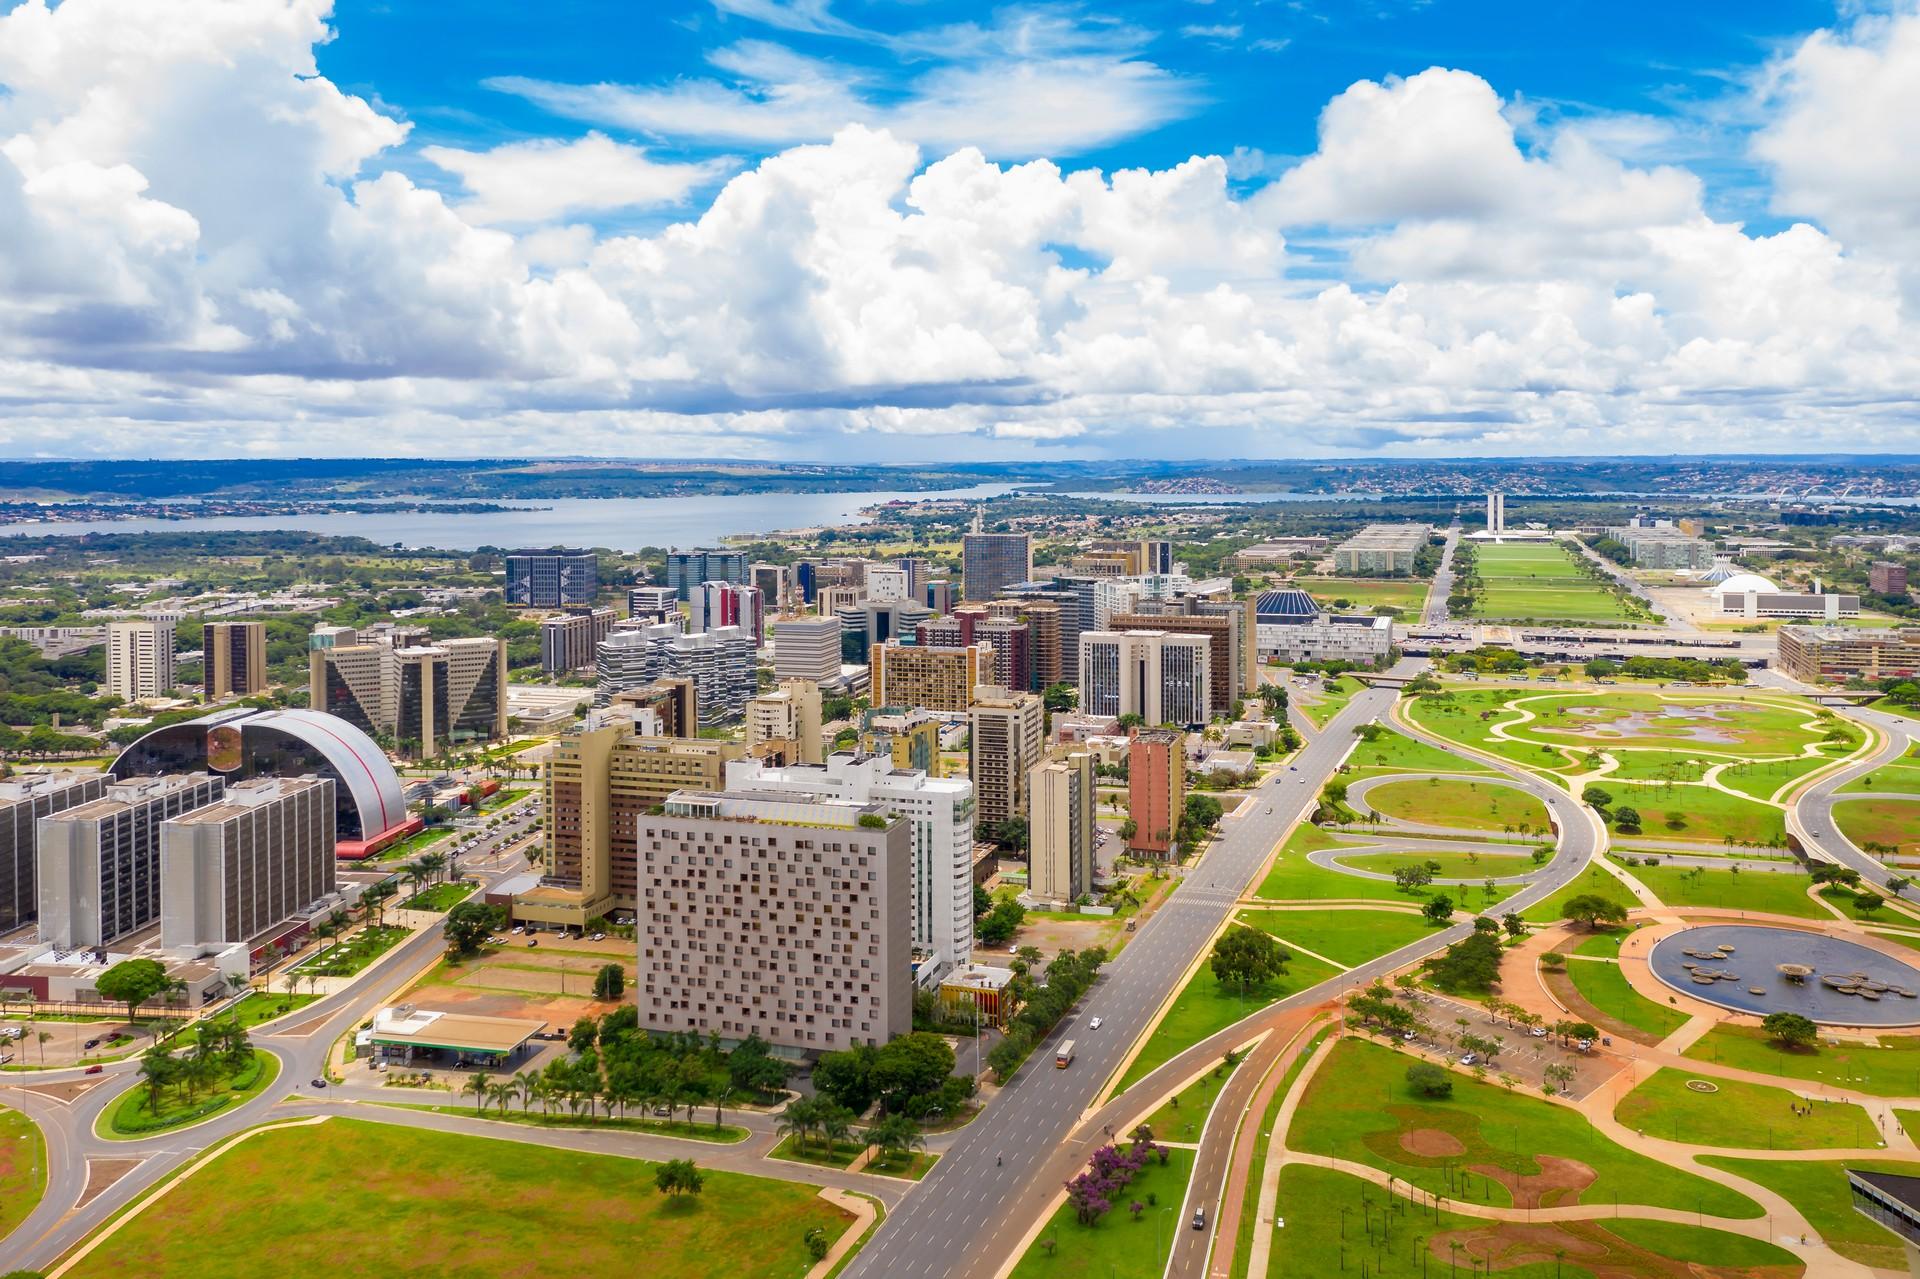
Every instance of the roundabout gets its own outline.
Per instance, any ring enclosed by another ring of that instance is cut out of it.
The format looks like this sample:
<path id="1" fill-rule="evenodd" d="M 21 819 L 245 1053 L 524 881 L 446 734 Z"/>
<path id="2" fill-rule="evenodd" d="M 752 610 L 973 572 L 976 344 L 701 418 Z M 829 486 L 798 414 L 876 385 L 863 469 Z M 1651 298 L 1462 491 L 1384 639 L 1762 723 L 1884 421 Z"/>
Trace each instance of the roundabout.
<path id="1" fill-rule="evenodd" d="M 1920 968 L 1855 942 L 1805 931 L 1749 924 L 1691 926 L 1659 940 L 1648 955 L 1648 970 L 1663 984 L 1690 997 L 1740 1013 L 1763 1017 L 1776 1012 L 1796 1013 L 1822 1025 L 1881 1028 L 1920 1025 Z"/>

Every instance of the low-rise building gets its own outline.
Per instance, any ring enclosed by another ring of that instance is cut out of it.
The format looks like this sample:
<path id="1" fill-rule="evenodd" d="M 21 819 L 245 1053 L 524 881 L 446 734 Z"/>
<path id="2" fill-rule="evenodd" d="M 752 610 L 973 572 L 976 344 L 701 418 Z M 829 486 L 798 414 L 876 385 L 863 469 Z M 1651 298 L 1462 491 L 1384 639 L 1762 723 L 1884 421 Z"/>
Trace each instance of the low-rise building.
<path id="1" fill-rule="evenodd" d="M 1336 660 L 1376 666 L 1390 658 L 1395 636 L 1392 618 L 1382 615 L 1343 615 L 1323 611 L 1307 592 L 1296 587 L 1260 593 L 1255 610 L 1258 654 L 1262 657 L 1287 662 Z"/>
<path id="2" fill-rule="evenodd" d="M 1431 531 L 1426 525 L 1378 523 L 1366 526 L 1333 549 L 1333 556 L 1336 573 L 1347 576 L 1406 576 L 1412 573 L 1416 556 L 1427 544 Z"/>
<path id="3" fill-rule="evenodd" d="M 1887 677 L 1920 678 L 1920 627 L 1869 629 L 1829 625 L 1786 625 L 1778 629 L 1778 665 L 1792 677 L 1808 683 L 1842 683 L 1855 677 L 1871 682 Z"/>

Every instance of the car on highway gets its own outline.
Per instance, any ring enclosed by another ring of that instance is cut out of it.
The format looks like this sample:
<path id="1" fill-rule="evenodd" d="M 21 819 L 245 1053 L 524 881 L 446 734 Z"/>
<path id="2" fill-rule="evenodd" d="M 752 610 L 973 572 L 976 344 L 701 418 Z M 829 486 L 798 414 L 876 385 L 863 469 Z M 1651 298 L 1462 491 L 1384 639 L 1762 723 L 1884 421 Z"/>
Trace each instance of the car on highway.
<path id="1" fill-rule="evenodd" d="M 1195 1212 L 1192 1222 L 1192 1228 L 1196 1230 L 1203 1230 L 1205 1227 L 1205 1213 L 1204 1209 L 1200 1209 Z"/>
<path id="2" fill-rule="evenodd" d="M 105 1067 L 97 1063 L 86 1068 L 83 1073 L 87 1075 L 93 1075 L 103 1073 Z"/>
<path id="3" fill-rule="evenodd" d="M 1088 1023 L 1088 1030 L 1098 1030 L 1103 1023 L 1103 1018 L 1096 1016 L 1090 1019 Z"/>
<path id="4" fill-rule="evenodd" d="M 327 1082 L 324 1078 L 316 1077 L 310 1081 L 312 1087 L 316 1089 L 323 1089 L 327 1087 Z"/>

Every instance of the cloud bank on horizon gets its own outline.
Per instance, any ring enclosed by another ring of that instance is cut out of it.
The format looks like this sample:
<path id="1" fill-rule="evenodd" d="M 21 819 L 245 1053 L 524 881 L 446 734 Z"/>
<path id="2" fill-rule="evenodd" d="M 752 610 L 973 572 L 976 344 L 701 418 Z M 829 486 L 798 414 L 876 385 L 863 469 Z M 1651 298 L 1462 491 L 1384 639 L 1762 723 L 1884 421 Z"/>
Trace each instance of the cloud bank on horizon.
<path id="1" fill-rule="evenodd" d="M 463 145 L 431 140 L 372 88 L 350 92 L 321 73 L 315 55 L 333 36 L 331 0 L 0 0 L 0 454 L 17 455 L 577 454 L 892 459 L 1070 455 L 1519 454 L 1913 449 L 1920 359 L 1920 11 L 1848 12 L 1765 53 L 1695 116 L 1733 138 L 1759 219 L 1725 213 L 1726 157 L 1679 157 L 1674 123 L 1625 113 L 1548 113 L 1465 66 L 1356 80 L 1323 104 L 1311 152 L 1282 158 L 1241 137 L 1162 168 L 1074 163 L 1201 111 L 1215 89 L 1160 50 L 1181 42 L 1280 64 L 1291 43 L 1264 26 L 1257 1 L 1186 4 L 1194 20 L 1165 31 L 1045 4 L 911 29 L 875 30 L 829 0 L 726 0 L 661 6 L 715 37 L 704 66 L 646 82 L 493 75 L 483 91 L 544 121 L 545 133 Z M 802 49 L 824 43 L 865 49 L 860 66 Z"/>

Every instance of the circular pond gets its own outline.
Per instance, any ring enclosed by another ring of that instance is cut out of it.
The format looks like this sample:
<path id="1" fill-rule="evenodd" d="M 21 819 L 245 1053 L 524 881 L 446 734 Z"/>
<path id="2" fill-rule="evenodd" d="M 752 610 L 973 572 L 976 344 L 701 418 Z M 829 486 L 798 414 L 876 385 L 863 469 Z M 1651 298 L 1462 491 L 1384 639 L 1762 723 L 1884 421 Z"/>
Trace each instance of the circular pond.
<path id="1" fill-rule="evenodd" d="M 1703 925 L 1684 929 L 1657 942 L 1649 956 L 1649 968 L 1660 981 L 1691 997 L 1748 1014 L 1795 1012 L 1821 1024 L 1882 1027 L 1920 1024 L 1920 969 L 1857 943 L 1810 932 L 1754 925 Z M 1800 975 L 1794 979 L 1779 971 L 1784 964 Z"/>

